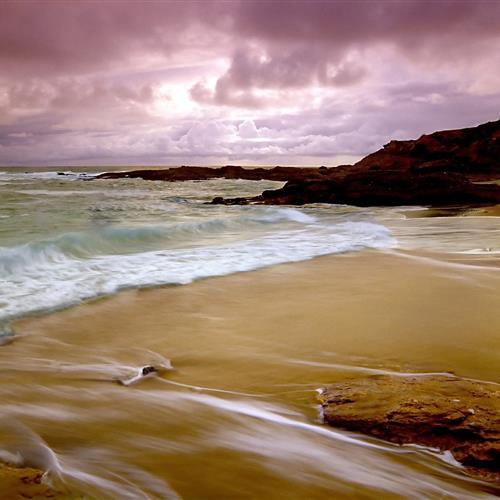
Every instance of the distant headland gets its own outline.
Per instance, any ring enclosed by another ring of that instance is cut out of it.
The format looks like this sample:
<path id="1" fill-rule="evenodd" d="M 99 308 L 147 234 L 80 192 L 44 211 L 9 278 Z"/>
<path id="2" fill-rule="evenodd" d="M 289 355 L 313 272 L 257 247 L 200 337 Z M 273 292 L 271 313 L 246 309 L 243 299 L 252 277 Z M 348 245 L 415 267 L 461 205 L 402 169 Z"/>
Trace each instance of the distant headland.
<path id="1" fill-rule="evenodd" d="M 249 168 L 230 165 L 218 168 L 184 166 L 162 170 L 139 170 L 103 173 L 96 178 L 103 179 L 134 178 L 167 181 L 206 180 L 214 178 L 281 181 L 286 183 L 281 189 L 267 190 L 257 197 L 225 199 L 217 196 L 212 200 L 213 204 L 239 205 L 244 204 L 300 205 L 311 203 L 327 203 L 366 206 L 425 205 L 435 206 L 476 205 L 490 205 L 500 203 L 500 187 L 496 182 L 500 177 L 500 120 L 469 128 L 440 131 L 425 135 L 415 140 L 391 141 L 382 148 L 352 165 L 343 165 L 336 167 L 303 168 L 297 167 Z"/>

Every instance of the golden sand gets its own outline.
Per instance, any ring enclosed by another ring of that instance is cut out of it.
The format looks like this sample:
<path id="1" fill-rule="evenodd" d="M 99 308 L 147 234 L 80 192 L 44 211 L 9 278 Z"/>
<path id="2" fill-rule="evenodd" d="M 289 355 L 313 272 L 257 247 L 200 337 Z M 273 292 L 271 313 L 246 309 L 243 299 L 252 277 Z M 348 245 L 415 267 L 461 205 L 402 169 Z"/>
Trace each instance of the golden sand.
<path id="1" fill-rule="evenodd" d="M 161 377 L 165 380 L 144 381 L 144 387 L 154 390 L 178 389 L 171 383 L 253 394 L 293 408 L 314 424 L 317 418 L 314 389 L 326 383 L 388 371 L 407 372 L 452 372 L 461 376 L 499 382 L 500 324 L 500 274 L 498 262 L 462 257 L 460 262 L 450 262 L 437 255 L 426 255 L 367 252 L 325 257 L 306 262 L 287 264 L 252 272 L 204 280 L 189 285 L 126 291 L 112 298 L 95 301 L 44 317 L 26 319 L 15 324 L 16 333 L 24 337 L 0 350 L 5 360 L 50 359 L 57 363 L 91 366 L 103 358 L 139 366 L 149 362 L 148 351 L 170 358 L 175 370 Z M 195 454 L 139 451 L 129 459 L 158 477 L 165 478 L 173 489 L 186 498 L 229 496 L 245 491 L 268 498 L 321 498 L 336 491 L 334 485 L 298 483 L 263 472 L 261 465 L 249 464 L 247 455 L 208 448 Z M 81 423 L 76 427 L 62 422 L 44 422 L 43 436 L 50 446 L 68 452 L 69 443 L 100 443 L 120 453 L 121 446 L 130 453 L 128 435 L 143 436 L 145 423 L 155 436 L 198 447 L 197 433 L 217 425 L 227 425 L 207 409 L 195 414 L 157 413 L 155 407 L 137 407 L 137 403 L 125 398 L 136 393 L 113 387 L 103 401 L 64 398 L 63 403 L 70 410 L 105 416 L 107 410 L 122 408 L 129 417 L 124 420 Z M 106 375 L 99 373 L 34 369 L 6 374 L 5 383 L 23 384 L 16 403 L 46 404 L 36 387 L 61 384 L 93 393 L 107 388 Z M 353 493 L 373 495 L 377 492 L 367 486 L 355 486 Z M 37 418 L 27 415 L 23 420 L 39 430 Z M 450 480 L 436 472 L 429 481 Z M 229 483 L 236 476 L 239 487 Z"/>

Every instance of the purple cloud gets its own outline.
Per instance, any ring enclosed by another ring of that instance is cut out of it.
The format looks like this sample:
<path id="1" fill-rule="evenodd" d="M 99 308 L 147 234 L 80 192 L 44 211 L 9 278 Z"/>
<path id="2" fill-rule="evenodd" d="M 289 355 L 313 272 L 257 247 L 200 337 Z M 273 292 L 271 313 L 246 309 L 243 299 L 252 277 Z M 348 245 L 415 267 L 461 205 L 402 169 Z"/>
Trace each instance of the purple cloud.
<path id="1" fill-rule="evenodd" d="M 93 2 L 42 0 L 35 2 L 2 2 L 0 11 L 0 164 L 53 163 L 142 163 L 215 162 L 237 161 L 334 164 L 348 156 L 355 159 L 393 138 L 409 138 L 441 128 L 466 126 L 497 118 L 500 101 L 500 3 L 487 1 L 442 1 L 410 0 L 402 2 L 262 1 L 137 2 L 115 1 Z"/>

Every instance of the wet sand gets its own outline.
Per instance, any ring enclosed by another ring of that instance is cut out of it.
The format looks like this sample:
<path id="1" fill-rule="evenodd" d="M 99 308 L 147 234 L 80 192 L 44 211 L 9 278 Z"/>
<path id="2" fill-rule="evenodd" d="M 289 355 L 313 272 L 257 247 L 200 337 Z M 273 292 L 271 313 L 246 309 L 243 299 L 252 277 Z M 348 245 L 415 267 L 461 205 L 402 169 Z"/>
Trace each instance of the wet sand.
<path id="1" fill-rule="evenodd" d="M 476 217 L 480 216 L 493 217 L 500 217 L 500 205 L 492 205 L 490 206 L 462 206 L 438 208 L 428 208 L 417 210 L 413 210 L 405 211 L 404 213 L 407 218 L 434 217 L 453 217 L 457 216 L 464 217 Z"/>
<path id="2" fill-rule="evenodd" d="M 66 460 L 90 473 L 107 475 L 102 468 L 136 479 L 160 498 L 176 493 L 185 498 L 257 497 L 274 498 L 381 498 L 398 498 L 409 493 L 431 495 L 439 491 L 480 498 L 489 489 L 427 452 L 414 451 L 402 456 L 392 444 L 380 453 L 363 447 L 374 440 L 357 436 L 362 445 L 324 442 L 314 390 L 325 384 L 378 373 L 454 373 L 463 377 L 500 382 L 498 369 L 500 358 L 500 266 L 497 260 L 462 256 L 455 262 L 442 255 L 370 252 L 327 257 L 173 287 L 126 291 L 113 298 L 99 300 L 44 317 L 22 320 L 14 326 L 20 339 L 0 349 L 7 416 L 18 416 Z M 157 362 L 160 356 L 170 359 L 175 369 L 130 388 L 120 387 L 111 380 L 128 367 L 137 367 Z M 87 457 L 104 456 L 99 467 Z M 155 490 L 151 485 L 157 480 L 163 483 Z"/>

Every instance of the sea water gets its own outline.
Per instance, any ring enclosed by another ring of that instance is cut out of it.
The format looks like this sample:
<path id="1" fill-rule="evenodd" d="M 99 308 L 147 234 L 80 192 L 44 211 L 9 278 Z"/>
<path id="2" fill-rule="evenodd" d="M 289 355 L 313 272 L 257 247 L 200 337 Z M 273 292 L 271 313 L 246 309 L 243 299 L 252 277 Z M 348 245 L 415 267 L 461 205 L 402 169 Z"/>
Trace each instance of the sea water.
<path id="1" fill-rule="evenodd" d="M 500 226 L 498 217 L 412 217 L 426 211 L 420 207 L 365 208 L 328 205 L 297 207 L 245 206 L 214 206 L 207 204 L 214 196 L 250 196 L 283 184 L 264 181 L 153 182 L 136 179 L 96 180 L 97 168 L 62 172 L 34 169 L 5 169 L 0 174 L 0 358 L 0 460 L 47 469 L 54 484 L 102 498 L 438 498 L 484 498 L 495 490 L 462 474 L 450 455 L 416 447 L 399 447 L 322 425 L 314 393 L 322 385 L 359 376 L 450 373 L 494 382 L 498 323 Z M 126 387 L 116 381 L 131 380 L 144 365 L 157 367 L 159 375 Z M 113 295 L 124 290 L 115 300 L 92 302 L 95 298 Z M 275 266 L 306 260 L 307 266 Z M 140 289 L 172 284 L 157 291 Z M 42 316 L 47 312 L 66 309 L 58 314 Z"/>
<path id="2" fill-rule="evenodd" d="M 112 294 L 124 288 L 189 283 L 197 279 L 251 270 L 275 264 L 309 259 L 316 256 L 374 248 L 388 248 L 396 245 L 388 230 L 367 212 L 345 208 L 330 209 L 250 206 L 244 207 L 213 206 L 208 203 L 215 194 L 226 196 L 258 193 L 282 183 L 222 180 L 171 183 L 136 180 L 93 180 L 93 172 L 11 172 L 0 172 L 0 277 L 2 284 L 0 295 L 0 319 L 7 320 L 27 314 L 65 307 L 93 297 Z"/>
<path id="3" fill-rule="evenodd" d="M 223 180 L 172 182 L 133 180 L 93 180 L 98 170 L 73 171 L 6 170 L 0 173 L 0 321 L 68 306 L 86 299 L 112 294 L 124 288 L 189 283 L 198 279 L 252 270 L 276 264 L 304 260 L 323 255 L 377 249 L 419 249 L 455 252 L 497 252 L 500 247 L 500 229 L 496 218 L 483 218 L 478 228 L 477 218 L 406 219 L 401 208 L 360 208 L 344 206 L 318 205 L 297 208 L 264 206 L 224 206 L 207 204 L 215 195 L 230 196 L 252 195 L 283 185 L 276 182 Z"/>

